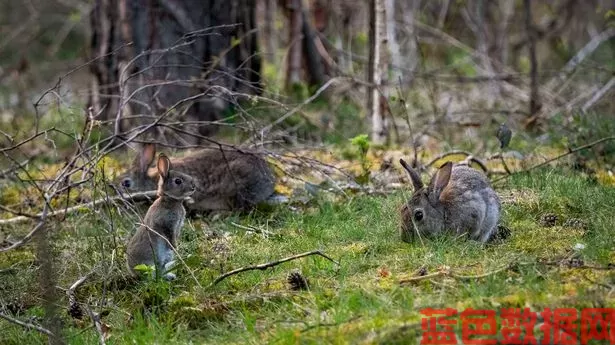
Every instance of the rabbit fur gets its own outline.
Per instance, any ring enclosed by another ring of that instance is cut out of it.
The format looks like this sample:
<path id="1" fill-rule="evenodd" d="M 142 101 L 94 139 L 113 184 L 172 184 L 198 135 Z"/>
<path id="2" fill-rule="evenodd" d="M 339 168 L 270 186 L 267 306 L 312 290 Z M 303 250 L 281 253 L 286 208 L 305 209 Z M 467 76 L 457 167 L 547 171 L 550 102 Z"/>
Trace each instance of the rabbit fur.
<path id="1" fill-rule="evenodd" d="M 462 165 L 455 165 L 451 162 L 445 163 L 432 178 L 429 186 L 424 186 L 418 173 L 411 168 L 404 160 L 400 158 L 400 164 L 408 173 L 414 187 L 414 192 L 409 201 L 402 206 L 401 213 L 401 239 L 406 242 L 411 242 L 415 235 L 420 236 L 432 237 L 448 231 L 451 231 L 459 235 L 467 233 L 470 239 L 482 242 L 488 242 L 496 232 L 500 213 L 500 200 L 484 174 L 470 167 Z"/>
<path id="2" fill-rule="evenodd" d="M 197 189 L 192 198 L 193 202 L 185 204 L 188 210 L 198 212 L 248 210 L 266 200 L 274 194 L 275 177 L 267 162 L 255 154 L 232 150 L 212 149 L 204 149 L 192 153 L 184 157 L 170 160 L 175 170 L 188 174 L 194 177 Z M 158 177 L 157 170 L 149 168 L 156 151 L 155 144 L 144 144 L 140 153 L 135 159 L 129 171 L 118 178 L 120 189 L 130 192 L 138 192 L 155 190 L 155 182 Z"/>
<path id="3" fill-rule="evenodd" d="M 169 158 L 162 153 L 157 160 L 157 169 L 160 176 L 157 191 L 157 198 L 149 208 L 144 218 L 143 223 L 128 243 L 126 251 L 128 269 L 132 276 L 136 276 L 135 266 L 142 264 L 156 267 L 156 272 L 162 275 L 167 280 L 175 279 L 175 273 L 167 272 L 175 266 L 174 255 L 174 248 L 176 248 L 181 229 L 183 225 L 186 213 L 182 202 L 196 191 L 193 177 L 186 174 L 173 170 Z"/>

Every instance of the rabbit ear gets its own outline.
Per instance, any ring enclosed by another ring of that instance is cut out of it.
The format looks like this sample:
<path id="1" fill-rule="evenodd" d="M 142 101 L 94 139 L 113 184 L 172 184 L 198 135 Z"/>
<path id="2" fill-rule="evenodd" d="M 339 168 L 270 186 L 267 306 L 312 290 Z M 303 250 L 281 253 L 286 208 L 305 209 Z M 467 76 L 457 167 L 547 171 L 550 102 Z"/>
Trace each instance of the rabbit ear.
<path id="1" fill-rule="evenodd" d="M 143 145 L 142 151 L 139 157 L 138 156 L 139 162 L 139 171 L 143 173 L 146 173 L 149 167 L 153 161 L 155 156 L 156 150 L 155 144 L 151 143 L 147 143 Z"/>
<path id="2" fill-rule="evenodd" d="M 421 179 L 419 175 L 402 159 L 401 160 L 401 157 L 399 161 L 402 166 L 408 173 L 410 177 L 415 190 L 418 190 L 424 187 Z"/>
<path id="3" fill-rule="evenodd" d="M 434 197 L 439 200 L 441 194 L 444 189 L 448 184 L 450 180 L 453 164 L 449 161 L 442 165 L 432 180 L 431 184 L 432 186 L 432 192 Z"/>
<path id="4" fill-rule="evenodd" d="M 159 156 L 157 164 L 157 168 L 160 176 L 165 180 L 167 179 L 171 164 L 169 158 L 165 155 L 162 152 Z"/>

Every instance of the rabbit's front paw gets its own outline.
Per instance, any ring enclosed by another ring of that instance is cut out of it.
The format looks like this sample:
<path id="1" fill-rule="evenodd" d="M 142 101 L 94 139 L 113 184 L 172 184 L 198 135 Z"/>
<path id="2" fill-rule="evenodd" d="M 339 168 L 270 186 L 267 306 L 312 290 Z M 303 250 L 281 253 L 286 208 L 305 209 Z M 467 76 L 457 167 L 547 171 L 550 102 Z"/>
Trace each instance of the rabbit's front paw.
<path id="1" fill-rule="evenodd" d="M 175 274 L 170 272 L 171 273 L 166 273 L 163 277 L 164 279 L 168 281 L 172 281 L 176 279 L 177 278 Z"/>

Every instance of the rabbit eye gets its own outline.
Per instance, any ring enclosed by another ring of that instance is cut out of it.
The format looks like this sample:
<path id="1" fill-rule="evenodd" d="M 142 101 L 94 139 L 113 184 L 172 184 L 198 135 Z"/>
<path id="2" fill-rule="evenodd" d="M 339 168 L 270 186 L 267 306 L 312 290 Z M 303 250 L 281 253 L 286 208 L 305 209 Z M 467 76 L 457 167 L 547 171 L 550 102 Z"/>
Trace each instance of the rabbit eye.
<path id="1" fill-rule="evenodd" d="M 183 179 L 177 178 L 174 180 L 174 183 L 177 185 L 181 185 L 183 181 L 181 180 Z"/>
<path id="2" fill-rule="evenodd" d="M 415 210 L 414 213 L 414 219 L 417 221 L 421 221 L 423 219 L 424 215 L 422 210 Z"/>
<path id="3" fill-rule="evenodd" d="M 130 188 L 132 184 L 131 180 L 129 179 L 124 179 L 121 183 L 122 186 L 126 188 Z"/>

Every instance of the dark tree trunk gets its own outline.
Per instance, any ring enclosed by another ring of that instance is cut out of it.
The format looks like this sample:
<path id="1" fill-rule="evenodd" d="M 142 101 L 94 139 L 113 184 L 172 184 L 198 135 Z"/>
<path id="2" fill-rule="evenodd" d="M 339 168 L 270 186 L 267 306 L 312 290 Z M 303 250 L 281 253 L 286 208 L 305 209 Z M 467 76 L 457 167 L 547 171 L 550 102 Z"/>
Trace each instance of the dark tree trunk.
<path id="1" fill-rule="evenodd" d="M 541 108 L 539 96 L 538 83 L 538 65 L 536 53 L 536 37 L 533 23 L 531 7 L 531 1 L 527 0 L 524 0 L 525 14 L 525 23 L 529 46 L 530 72 L 530 115 L 535 116 Z"/>
<path id="2" fill-rule="evenodd" d="M 260 93 L 260 59 L 257 54 L 257 42 L 255 16 L 256 0 L 96 0 L 91 16 L 92 36 L 91 43 L 92 57 L 98 59 L 90 66 L 93 74 L 91 104 L 103 120 L 110 120 L 115 124 L 114 131 L 118 135 L 137 125 L 150 124 L 155 118 L 165 114 L 164 122 L 211 121 L 219 119 L 223 111 L 237 100 L 229 92 L 256 94 Z M 208 136 L 215 129 L 210 125 L 202 124 L 198 126 L 184 126 L 181 130 Z M 160 126 L 155 130 L 159 140 L 162 133 L 168 141 L 174 135 L 168 128 Z M 176 135 L 174 142 L 185 142 L 186 134 Z"/>
<path id="3" fill-rule="evenodd" d="M 302 58 L 303 54 L 302 49 L 303 48 L 302 41 L 302 27 L 303 15 L 301 0 L 287 0 L 286 5 L 289 21 L 289 40 L 288 61 L 286 77 L 286 88 L 289 88 L 297 84 L 301 83 L 302 77 Z"/>
<path id="4" fill-rule="evenodd" d="M 312 17 L 309 9 L 304 6 L 302 0 L 280 0 L 280 4 L 284 6 L 283 8 L 289 24 L 289 43 L 286 76 L 286 88 L 291 89 L 305 80 L 309 86 L 321 86 L 326 80 L 325 67 L 323 59 L 317 45 L 317 40 L 319 40 L 316 29 L 312 23 Z"/>

